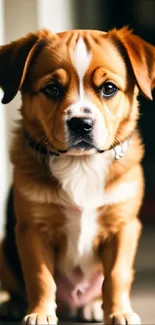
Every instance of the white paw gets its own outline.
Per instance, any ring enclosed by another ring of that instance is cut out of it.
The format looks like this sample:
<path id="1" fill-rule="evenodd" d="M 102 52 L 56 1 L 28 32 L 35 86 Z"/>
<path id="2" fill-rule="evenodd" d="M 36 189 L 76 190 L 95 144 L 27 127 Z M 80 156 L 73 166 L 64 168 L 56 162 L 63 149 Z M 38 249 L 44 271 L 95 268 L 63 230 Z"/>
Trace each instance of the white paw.
<path id="1" fill-rule="evenodd" d="M 57 320 L 56 316 L 50 315 L 41 314 L 37 313 L 33 313 L 31 314 L 30 314 L 24 317 L 22 324 L 23 325 L 44 325 L 42 324 L 47 325 L 53 325 L 57 324 Z"/>
<path id="2" fill-rule="evenodd" d="M 110 322 L 105 320 L 105 323 L 115 325 L 140 325 L 141 323 L 140 317 L 135 313 L 133 312 L 130 312 L 126 313 L 120 313 L 110 316 Z"/>
<path id="3" fill-rule="evenodd" d="M 93 301 L 87 304 L 83 307 L 83 312 L 82 310 L 83 318 L 87 321 L 91 321 L 102 322 L 103 320 L 103 316 L 102 301 L 100 300 L 97 300 Z"/>

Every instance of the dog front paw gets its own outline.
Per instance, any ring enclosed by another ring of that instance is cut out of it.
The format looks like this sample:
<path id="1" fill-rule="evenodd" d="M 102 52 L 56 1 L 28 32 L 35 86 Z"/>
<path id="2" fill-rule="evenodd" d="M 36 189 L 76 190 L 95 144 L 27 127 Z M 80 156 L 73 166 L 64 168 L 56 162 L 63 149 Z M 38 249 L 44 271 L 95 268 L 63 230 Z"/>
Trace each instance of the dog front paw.
<path id="1" fill-rule="evenodd" d="M 82 314 L 84 320 L 87 321 L 94 322 L 92 321 L 98 322 L 102 322 L 103 320 L 103 316 L 102 301 L 100 300 L 96 300 L 95 302 L 95 300 L 88 303 L 83 307 Z"/>
<path id="2" fill-rule="evenodd" d="M 57 320 L 58 321 L 56 316 L 54 315 L 43 314 L 37 313 L 31 313 L 33 314 L 26 315 L 23 320 L 22 325 L 44 325 L 42 324 L 47 325 L 53 325 L 57 324 Z"/>
<path id="3" fill-rule="evenodd" d="M 113 315 L 112 315 L 107 319 L 105 319 L 105 324 L 120 325 L 140 325 L 141 323 L 140 317 L 135 313 L 133 312 L 129 312 L 127 313 L 120 313 Z"/>

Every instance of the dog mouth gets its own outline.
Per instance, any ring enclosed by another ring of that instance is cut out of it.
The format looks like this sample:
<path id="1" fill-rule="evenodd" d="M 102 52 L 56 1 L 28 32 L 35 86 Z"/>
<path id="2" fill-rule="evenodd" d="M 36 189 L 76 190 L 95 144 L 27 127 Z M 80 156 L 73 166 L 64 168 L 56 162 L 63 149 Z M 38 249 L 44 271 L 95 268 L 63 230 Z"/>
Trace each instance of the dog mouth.
<path id="1" fill-rule="evenodd" d="M 104 151 L 103 149 L 99 148 L 98 147 L 95 143 L 95 142 L 92 136 L 88 135 L 84 137 L 82 136 L 77 136 L 79 137 L 71 136 L 69 137 L 68 148 L 65 150 L 58 150 L 60 149 L 56 150 L 61 154 L 71 153 L 73 151 L 79 153 L 79 154 L 82 153 L 90 151 L 91 153 L 91 150 L 94 150 L 99 153 L 103 153 Z"/>
<path id="2" fill-rule="evenodd" d="M 78 153 L 79 151 L 79 154 L 86 151 L 91 151 L 93 148 L 96 152 L 101 153 L 105 151 L 103 150 L 98 148 L 92 136 L 88 135 L 84 137 L 79 135 L 78 137 L 76 136 L 70 136 L 68 140 L 68 145 L 67 149 L 63 150 L 56 148 L 55 148 L 59 154 L 65 154 L 70 153 L 73 151 Z"/>
<path id="3" fill-rule="evenodd" d="M 87 151 L 95 148 L 95 145 L 93 140 L 91 136 L 89 136 L 81 137 L 83 136 L 73 137 L 74 136 L 70 137 L 69 142 L 69 151 L 71 150 L 75 150 L 79 151 L 79 150 L 83 151 L 85 150 Z"/>
<path id="4" fill-rule="evenodd" d="M 78 150 L 82 151 L 86 150 L 87 151 L 95 148 L 93 144 L 92 143 L 88 143 L 88 142 L 81 140 L 83 141 L 80 141 L 77 143 L 70 146 L 69 150 L 75 150 L 80 151 Z"/>

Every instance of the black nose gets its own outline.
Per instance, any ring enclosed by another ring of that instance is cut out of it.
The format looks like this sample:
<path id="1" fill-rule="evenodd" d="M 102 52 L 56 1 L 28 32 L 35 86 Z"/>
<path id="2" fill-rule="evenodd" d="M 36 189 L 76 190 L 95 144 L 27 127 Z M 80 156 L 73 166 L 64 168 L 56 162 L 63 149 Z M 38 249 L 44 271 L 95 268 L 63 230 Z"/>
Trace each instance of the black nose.
<path id="1" fill-rule="evenodd" d="M 94 122 L 93 121 L 91 118 L 82 118 L 74 117 L 69 120 L 68 121 L 68 125 L 70 130 L 73 131 L 75 132 L 73 133 L 79 133 L 80 135 L 84 135 L 88 133 L 92 130 Z"/>

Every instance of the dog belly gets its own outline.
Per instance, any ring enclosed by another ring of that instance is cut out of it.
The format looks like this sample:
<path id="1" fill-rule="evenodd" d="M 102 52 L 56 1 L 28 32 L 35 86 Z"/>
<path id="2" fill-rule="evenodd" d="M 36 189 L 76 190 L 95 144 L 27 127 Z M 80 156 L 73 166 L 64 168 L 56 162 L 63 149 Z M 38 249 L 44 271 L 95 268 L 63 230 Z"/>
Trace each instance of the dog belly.
<path id="1" fill-rule="evenodd" d="M 84 278 L 82 274 L 81 275 L 79 271 L 75 272 L 74 272 L 68 277 L 59 273 L 56 274 L 57 293 L 57 297 L 58 311 L 62 311 L 63 309 L 67 307 L 71 309 L 75 309 L 85 305 L 88 302 L 94 299 L 95 298 L 102 296 L 101 295 L 102 284 L 104 279 L 103 274 L 103 272 L 99 271 L 97 271 L 91 275 L 92 276 L 88 279 Z"/>

